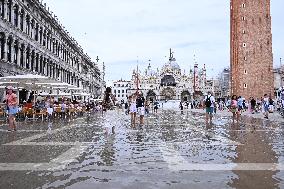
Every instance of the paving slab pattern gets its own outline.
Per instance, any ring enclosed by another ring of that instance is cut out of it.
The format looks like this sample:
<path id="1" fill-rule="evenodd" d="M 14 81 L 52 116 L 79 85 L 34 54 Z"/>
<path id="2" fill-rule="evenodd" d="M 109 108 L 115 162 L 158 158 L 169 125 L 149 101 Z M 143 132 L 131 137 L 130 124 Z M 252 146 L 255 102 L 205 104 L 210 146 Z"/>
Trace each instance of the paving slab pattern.
<path id="1" fill-rule="evenodd" d="M 151 114 L 145 118 L 145 124 L 132 127 L 129 116 L 124 115 L 122 111 L 109 111 L 105 115 L 95 114 L 86 117 L 73 120 L 46 122 L 25 122 L 19 123 L 18 132 L 7 132 L 7 125 L 3 124 L 0 128 L 0 176 L 1 188 L 113 188 L 209 188 L 265 188 L 283 188 L 284 170 L 283 154 L 284 150 L 283 138 L 284 120 L 279 119 L 271 121 L 248 115 L 243 116 L 240 125 L 232 125 L 230 114 L 221 112 L 215 115 L 212 125 L 206 125 L 204 111 L 173 111 L 165 110 L 155 114 Z"/>

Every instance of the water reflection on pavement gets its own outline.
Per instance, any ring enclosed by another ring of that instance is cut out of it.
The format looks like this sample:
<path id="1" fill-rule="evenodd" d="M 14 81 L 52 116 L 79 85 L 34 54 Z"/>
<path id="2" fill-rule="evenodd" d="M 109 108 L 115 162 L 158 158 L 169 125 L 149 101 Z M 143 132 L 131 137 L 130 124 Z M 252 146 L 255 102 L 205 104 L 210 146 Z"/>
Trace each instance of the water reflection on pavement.
<path id="1" fill-rule="evenodd" d="M 230 117 L 215 117 L 212 125 L 206 125 L 204 121 L 204 115 L 199 113 L 166 111 L 150 115 L 145 119 L 145 125 L 132 128 L 130 124 L 130 118 L 121 112 L 115 111 L 109 111 L 104 116 L 98 115 L 92 115 L 82 119 L 64 122 L 40 123 L 24 125 L 19 129 L 20 133 L 12 134 L 14 138 L 7 137 L 7 133 L 1 132 L 2 137 L 1 142 L 2 146 L 0 158 L 2 170 L 0 178 L 2 186 L 6 188 L 121 188 L 208 188 L 258 188 L 283 188 L 283 182 L 283 134 L 283 125 L 248 117 L 243 118 L 240 125 L 231 126 Z M 16 167 L 12 170 L 3 168 L 6 163 L 22 163 L 17 165 L 23 166 L 21 171 Z M 11 153 L 11 149 L 15 151 L 13 155 L 20 153 L 12 162 L 7 157 Z M 28 167 L 30 162 L 38 163 Z M 29 134 L 20 130 L 30 130 Z M 34 132 L 38 129 L 45 131 Z M 28 154 L 34 154 L 31 158 Z"/>

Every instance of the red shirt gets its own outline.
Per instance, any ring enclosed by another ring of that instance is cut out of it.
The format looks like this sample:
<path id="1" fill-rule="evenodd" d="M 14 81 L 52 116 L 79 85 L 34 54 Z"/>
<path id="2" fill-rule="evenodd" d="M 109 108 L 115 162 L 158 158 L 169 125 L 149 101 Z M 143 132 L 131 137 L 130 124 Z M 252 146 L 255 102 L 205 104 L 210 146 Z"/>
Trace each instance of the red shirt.
<path id="1" fill-rule="evenodd" d="M 17 104 L 17 95 L 13 93 L 12 94 L 8 94 L 6 95 L 6 99 L 8 106 L 16 106 Z"/>
<path id="2" fill-rule="evenodd" d="M 31 109 L 33 105 L 32 103 L 26 103 L 25 107 Z"/>

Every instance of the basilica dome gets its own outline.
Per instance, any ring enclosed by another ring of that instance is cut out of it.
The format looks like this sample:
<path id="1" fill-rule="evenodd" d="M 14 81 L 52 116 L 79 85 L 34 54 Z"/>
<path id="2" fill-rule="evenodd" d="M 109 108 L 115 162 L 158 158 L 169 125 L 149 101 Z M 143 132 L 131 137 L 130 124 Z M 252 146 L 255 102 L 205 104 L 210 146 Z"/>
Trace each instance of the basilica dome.
<path id="1" fill-rule="evenodd" d="M 172 71 L 180 71 L 181 70 L 179 64 L 174 60 L 170 60 L 170 61 L 166 63 L 163 67 L 163 70 L 167 71 L 165 70 Z"/>
<path id="2" fill-rule="evenodd" d="M 156 75 L 156 71 L 153 70 L 149 62 L 149 65 L 147 69 L 146 70 L 146 75 L 151 76 L 155 76 Z"/>
<path id="3" fill-rule="evenodd" d="M 177 69 L 180 70 L 180 67 L 177 62 L 176 64 L 176 61 L 172 61 L 171 64 L 173 70 Z"/>
<path id="4" fill-rule="evenodd" d="M 148 76 L 152 76 L 156 75 L 156 72 L 155 71 L 151 69 L 152 70 L 147 70 L 147 74 Z"/>

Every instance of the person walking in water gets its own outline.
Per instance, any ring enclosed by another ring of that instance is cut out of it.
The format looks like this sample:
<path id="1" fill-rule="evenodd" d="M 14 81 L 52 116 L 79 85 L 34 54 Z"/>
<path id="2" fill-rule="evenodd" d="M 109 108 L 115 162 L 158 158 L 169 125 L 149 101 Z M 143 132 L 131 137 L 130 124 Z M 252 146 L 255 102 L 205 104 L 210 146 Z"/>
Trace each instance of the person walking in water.
<path id="1" fill-rule="evenodd" d="M 8 116 L 9 123 L 9 127 L 8 131 L 12 131 L 12 130 L 16 131 L 16 120 L 15 115 L 17 114 L 18 110 L 18 106 L 17 95 L 13 93 L 13 88 L 12 86 L 8 86 L 7 89 L 6 101 L 8 110 L 8 112 L 9 118 Z"/>
<path id="2" fill-rule="evenodd" d="M 211 92 L 209 91 L 207 95 L 204 100 L 204 105 L 206 109 L 206 123 L 208 123 L 209 119 L 211 124 L 212 122 L 213 115 L 214 109 L 215 99 Z"/>
<path id="3" fill-rule="evenodd" d="M 181 111 L 181 114 L 183 114 L 183 109 L 184 109 L 182 101 L 180 101 L 180 103 L 179 107 Z"/>
<path id="4" fill-rule="evenodd" d="M 143 125 L 144 123 L 145 107 L 145 99 L 142 94 L 138 94 L 136 101 L 136 103 L 138 114 L 140 118 L 140 125 Z"/>
<path id="5" fill-rule="evenodd" d="M 102 103 L 103 107 L 103 111 L 106 111 L 112 109 L 115 104 L 115 100 L 116 100 L 114 95 L 113 95 L 110 87 L 107 87 L 104 95 L 103 104 Z"/>
<path id="6" fill-rule="evenodd" d="M 158 101 L 155 101 L 154 104 L 154 113 L 156 113 L 157 115 L 158 111 L 159 105 Z"/>
<path id="7" fill-rule="evenodd" d="M 269 98 L 267 94 L 265 94 L 262 102 L 263 106 L 264 118 L 268 119 L 269 109 Z"/>
<path id="8" fill-rule="evenodd" d="M 131 118 L 131 126 L 132 124 L 134 128 L 135 126 L 136 116 L 137 112 L 136 101 L 136 97 L 137 96 L 134 95 L 130 96 L 130 109 L 129 107 Z"/>
<path id="9" fill-rule="evenodd" d="M 234 125 L 236 119 L 238 124 L 239 121 L 240 114 L 239 111 L 240 111 L 238 105 L 238 100 L 236 95 L 233 95 L 232 97 L 230 109 L 233 115 L 233 123 Z"/>

